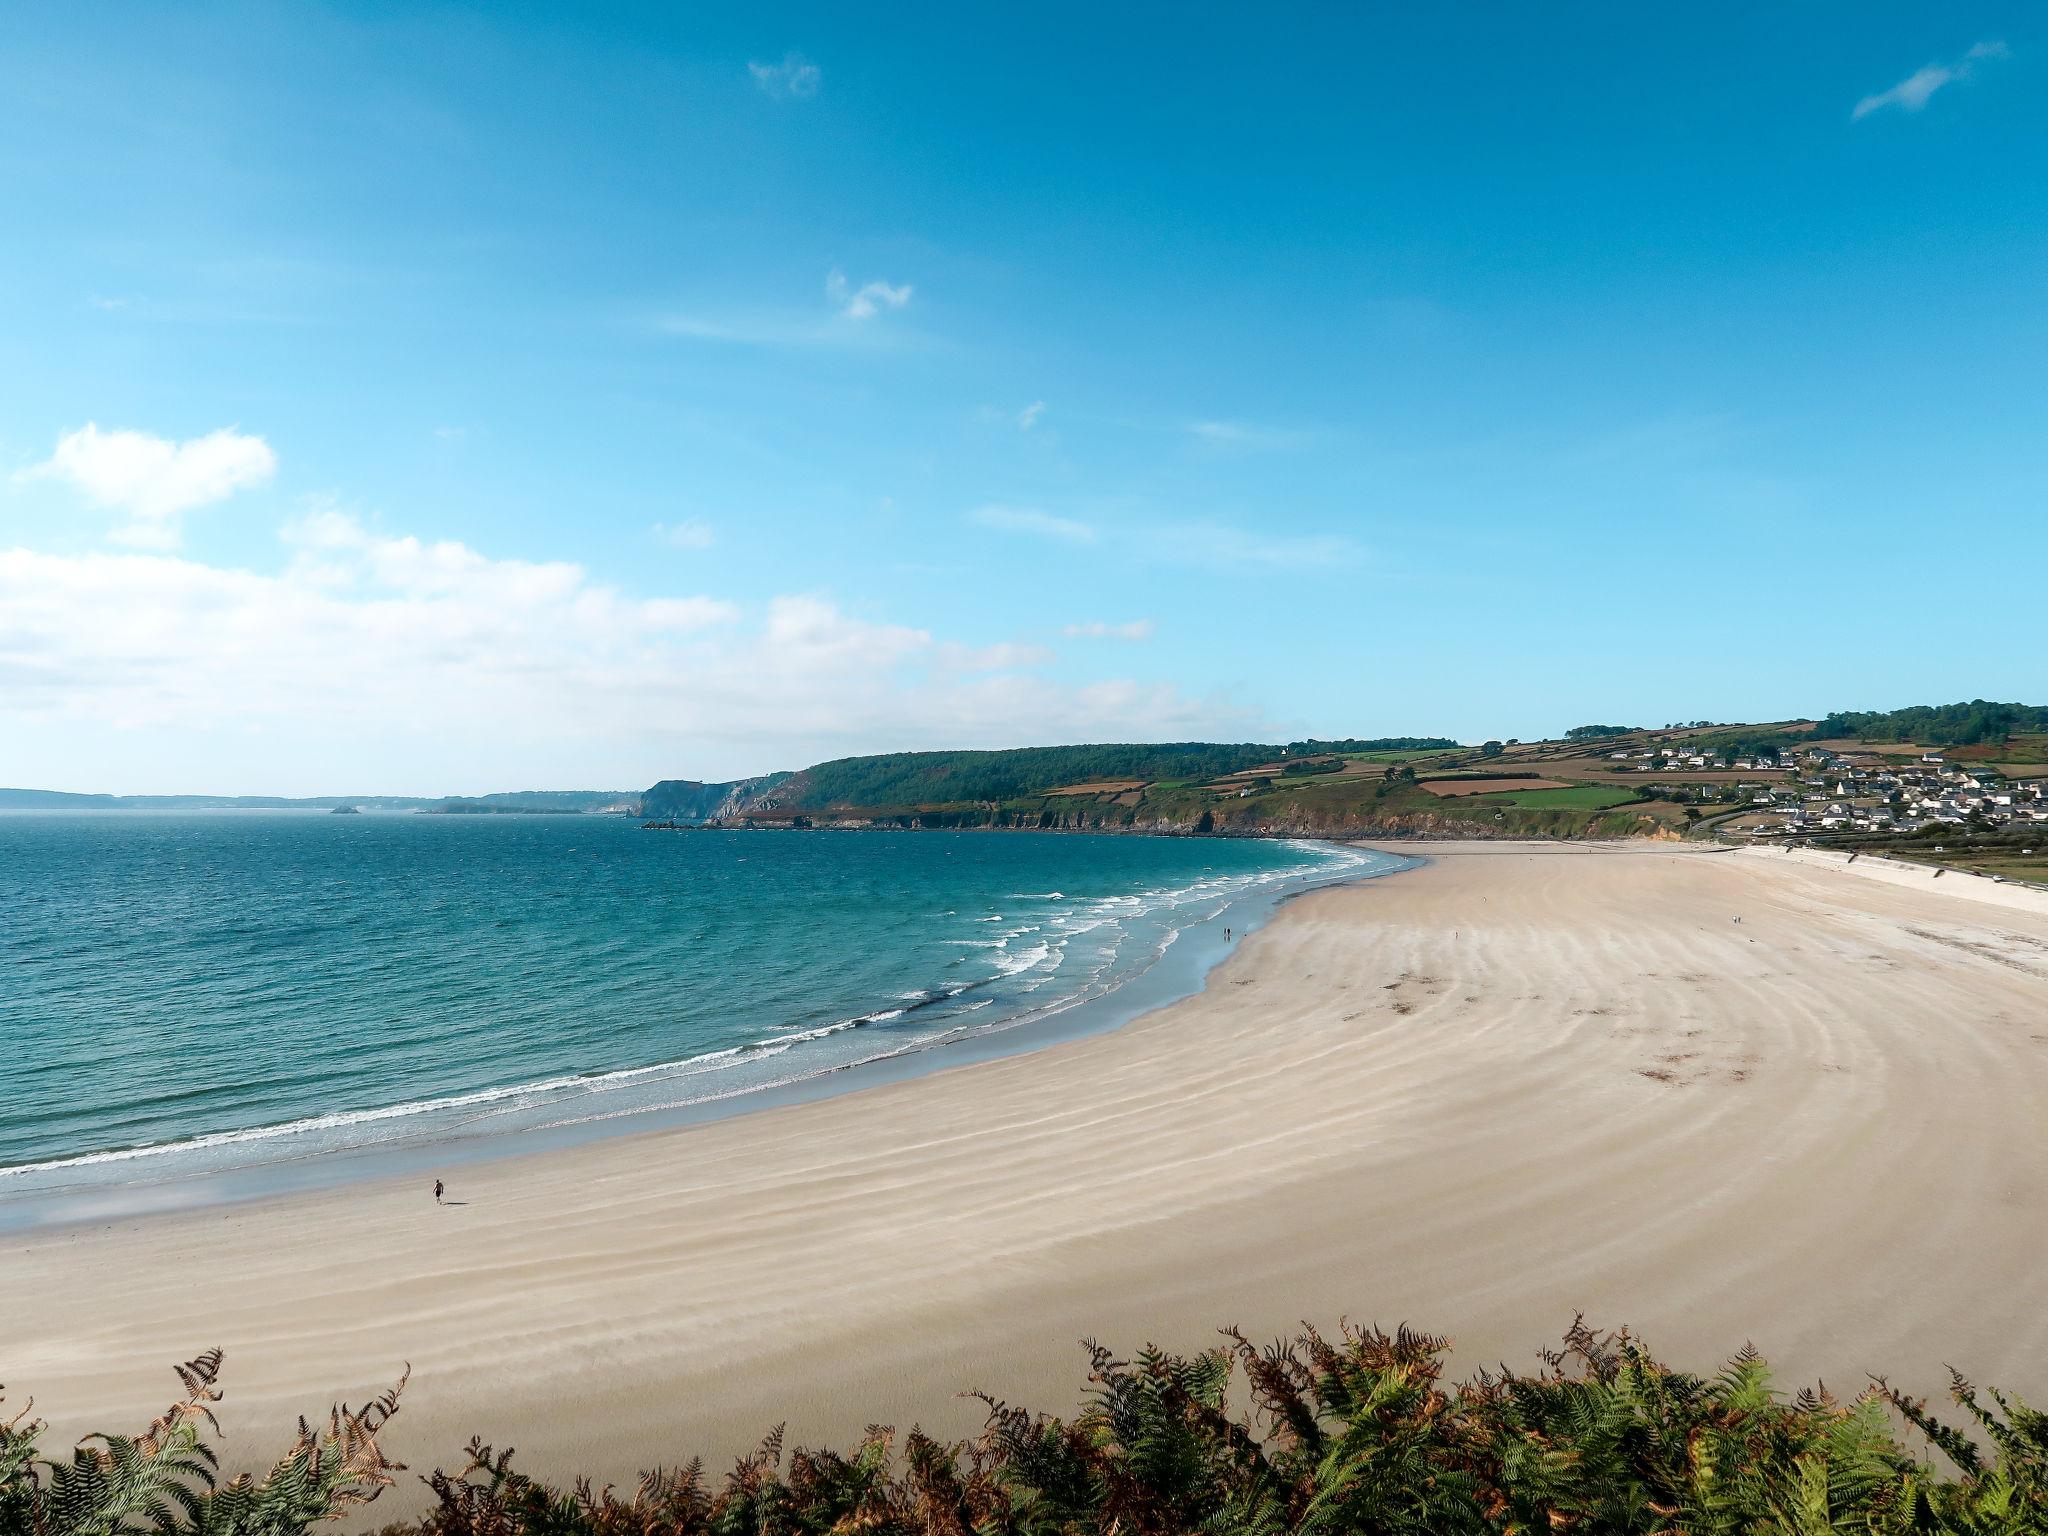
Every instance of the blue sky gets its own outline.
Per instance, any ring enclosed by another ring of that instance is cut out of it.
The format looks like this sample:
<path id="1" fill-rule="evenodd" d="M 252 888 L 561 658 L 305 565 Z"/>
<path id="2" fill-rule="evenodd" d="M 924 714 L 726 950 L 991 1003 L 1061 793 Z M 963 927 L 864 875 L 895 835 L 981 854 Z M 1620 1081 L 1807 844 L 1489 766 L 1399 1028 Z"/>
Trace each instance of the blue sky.
<path id="1" fill-rule="evenodd" d="M 1656 723 L 2043 693 L 2048 24 L 2028 6 L 1121 7 L 723 8 L 14 4 L 0 27 L 0 782 L 112 790 L 441 791 L 731 776 L 854 751 L 1066 740 L 1411 733 L 1536 737 L 1590 719 Z"/>

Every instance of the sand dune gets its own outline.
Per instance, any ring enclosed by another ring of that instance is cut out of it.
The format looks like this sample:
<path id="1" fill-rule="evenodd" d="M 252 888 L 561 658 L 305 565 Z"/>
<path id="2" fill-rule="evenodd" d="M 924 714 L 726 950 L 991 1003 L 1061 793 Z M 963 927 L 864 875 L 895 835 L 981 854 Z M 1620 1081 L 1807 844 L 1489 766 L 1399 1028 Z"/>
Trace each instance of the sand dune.
<path id="1" fill-rule="evenodd" d="M 216 1341 L 228 1347 L 231 1445 L 254 1452 L 280 1442 L 291 1413 L 370 1391 L 411 1360 L 415 1379 L 392 1444 L 418 1466 L 454 1459 L 469 1431 L 517 1445 L 530 1468 L 624 1476 L 657 1460 L 737 1450 L 781 1417 L 798 1439 L 845 1438 L 873 1417 L 963 1431 L 979 1418 L 949 1394 L 969 1385 L 1064 1411 L 1076 1398 L 1082 1335 L 1198 1347 L 1226 1320 L 1271 1333 L 1302 1317 L 1404 1319 L 1455 1335 L 1463 1364 L 1523 1364 L 1578 1311 L 1639 1327 L 1668 1359 L 1702 1368 L 1751 1338 L 1795 1377 L 1854 1391 L 1873 1370 L 1930 1393 L 1944 1385 L 1943 1362 L 2048 1399 L 2048 913 L 1788 860 L 1687 850 L 1442 845 L 1424 869 L 1304 898 L 1243 945 L 1202 994 L 1113 1034 L 814 1104 L 464 1169 L 461 1208 L 437 1209 L 414 1181 L 9 1240 L 0 1274 L 0 1375 L 64 1430 L 135 1424 L 166 1395 L 169 1362 Z"/>

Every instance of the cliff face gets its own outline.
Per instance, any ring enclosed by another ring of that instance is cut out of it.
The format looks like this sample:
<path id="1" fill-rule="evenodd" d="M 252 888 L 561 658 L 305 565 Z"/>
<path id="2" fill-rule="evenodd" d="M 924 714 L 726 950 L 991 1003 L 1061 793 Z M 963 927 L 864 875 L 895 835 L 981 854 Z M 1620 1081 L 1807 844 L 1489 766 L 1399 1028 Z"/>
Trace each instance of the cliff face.
<path id="1" fill-rule="evenodd" d="M 833 760 L 795 773 L 729 782 L 665 781 L 647 792 L 642 811 L 648 818 L 687 826 L 1054 830 L 1269 837 L 1460 838 L 1657 836 L 1681 826 L 1682 807 L 1609 784 L 1573 787 L 1496 767 L 1501 750 L 1401 747 L 1342 753 L 1260 755 L 1266 748 L 1182 743 L 1155 747 L 1106 745 L 985 752 L 928 752 Z M 1533 786 L 1562 795 L 1516 794 Z"/>
<path id="2" fill-rule="evenodd" d="M 688 822 L 711 821 L 739 816 L 756 801 L 791 776 L 787 773 L 775 773 L 735 781 L 713 782 L 665 779 L 648 789 L 640 800 L 640 814 L 650 818 Z"/>
<path id="3" fill-rule="evenodd" d="M 1448 840 L 1616 838 L 1623 837 L 1674 838 L 1679 834 L 1652 817 L 1626 809 L 1597 814 L 1517 810 L 1481 817 L 1430 810 L 1235 815 L 1105 814 L 1101 809 L 1020 811 L 979 808 L 928 808 L 915 811 L 869 813 L 850 811 L 810 815 L 754 808 L 705 820 L 708 825 L 737 828 L 1050 830 L 1167 835 Z"/>

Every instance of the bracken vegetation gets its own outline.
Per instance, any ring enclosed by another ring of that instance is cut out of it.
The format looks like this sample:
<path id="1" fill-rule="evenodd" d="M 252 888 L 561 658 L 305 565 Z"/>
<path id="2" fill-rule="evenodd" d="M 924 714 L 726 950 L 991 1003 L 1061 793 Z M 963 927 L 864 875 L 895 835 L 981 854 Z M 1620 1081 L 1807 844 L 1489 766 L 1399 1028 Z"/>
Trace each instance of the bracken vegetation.
<path id="1" fill-rule="evenodd" d="M 432 1473 L 428 1513 L 384 1536 L 1095 1536 L 1285 1536 L 1289 1533 L 1972 1533 L 2048 1532 L 2048 1417 L 1956 1379 L 1951 1393 L 1968 1421 L 1959 1429 L 1879 1381 L 1849 1402 L 1812 1390 L 1789 1398 L 1773 1389 L 1764 1361 L 1747 1349 L 1712 1378 L 1660 1366 L 1632 1337 L 1575 1326 L 1536 1374 L 1484 1374 L 1455 1387 L 1442 1381 L 1444 1339 L 1346 1326 L 1334 1337 L 1312 1329 L 1262 1348 L 1231 1329 L 1220 1348 L 1189 1358 L 1148 1349 L 1127 1362 L 1091 1344 L 1090 1395 L 1072 1421 L 1044 1417 L 988 1399 L 985 1429 L 957 1445 L 875 1428 L 851 1452 L 784 1450 L 780 1431 L 716 1481 L 697 1463 L 647 1474 L 634 1490 L 548 1485 L 513 1468 L 513 1454 L 474 1442 L 460 1471 Z M 376 1434 L 397 1406 L 397 1390 L 358 1413 L 337 1409 L 319 1430 L 302 1422 L 290 1453 L 263 1480 L 219 1481 L 200 1426 L 211 1427 L 218 1353 L 180 1369 L 186 1394 L 140 1438 L 95 1437 L 58 1462 L 37 1459 L 38 1425 L 21 1415 L 0 1429 L 0 1536 L 295 1536 L 319 1520 L 355 1512 L 402 1471 L 378 1450 Z"/>
<path id="2" fill-rule="evenodd" d="M 404 1468 L 382 1455 L 376 1435 L 396 1410 L 404 1381 L 361 1410 L 333 1409 L 322 1427 L 301 1420 L 289 1451 L 264 1478 L 218 1478 L 218 1456 L 202 1431 L 219 1432 L 211 1407 L 220 1400 L 221 1351 L 214 1350 L 176 1369 L 184 1393 L 139 1436 L 95 1435 L 79 1443 L 64 1460 L 39 1458 L 40 1423 L 23 1410 L 0 1424 L 0 1532 L 7 1536 L 112 1536 L 130 1531 L 172 1536 L 292 1536 L 374 1500 Z"/>

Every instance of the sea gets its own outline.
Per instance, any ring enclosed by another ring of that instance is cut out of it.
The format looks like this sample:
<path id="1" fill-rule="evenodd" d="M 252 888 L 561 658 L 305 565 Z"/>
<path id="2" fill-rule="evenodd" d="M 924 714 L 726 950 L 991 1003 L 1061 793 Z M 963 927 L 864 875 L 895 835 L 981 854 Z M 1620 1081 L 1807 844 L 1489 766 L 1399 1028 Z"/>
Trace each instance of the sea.
<path id="1" fill-rule="evenodd" d="M 1290 892 L 1405 866 L 1392 856 L 1316 842 L 1009 832 L 662 831 L 614 816 L 471 816 L 228 811 L 0 814 L 0 1227 L 177 1205 L 326 1182 L 809 1096 L 1102 1028 L 1198 987 L 1209 965 Z"/>

